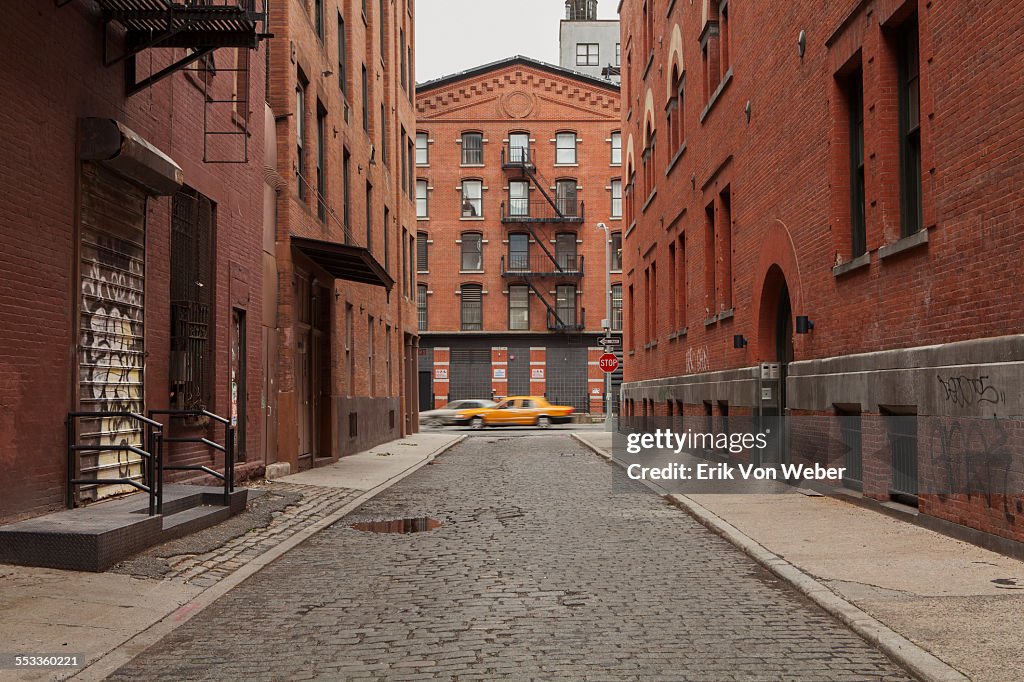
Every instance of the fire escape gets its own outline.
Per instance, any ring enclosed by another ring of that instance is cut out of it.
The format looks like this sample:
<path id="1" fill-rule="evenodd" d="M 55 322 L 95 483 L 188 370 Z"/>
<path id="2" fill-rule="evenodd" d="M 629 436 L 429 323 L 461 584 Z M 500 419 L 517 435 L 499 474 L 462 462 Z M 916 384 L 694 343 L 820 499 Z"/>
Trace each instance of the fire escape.
<path id="1" fill-rule="evenodd" d="M 201 83 L 204 94 L 204 161 L 210 163 L 247 163 L 250 114 L 250 51 L 258 49 L 260 41 L 267 38 L 267 0 L 94 0 L 103 22 L 104 58 L 105 67 L 125 64 L 126 95 L 134 95 L 180 70 L 191 70 Z M 214 76 L 219 73 L 231 75 L 230 94 L 226 85 L 214 86 Z M 226 47 L 224 64 L 215 64 L 214 51 Z M 66 6 L 75 0 L 54 0 L 58 8 Z"/>
<path id="2" fill-rule="evenodd" d="M 524 282 L 547 309 L 547 327 L 549 331 L 578 332 L 585 329 L 585 311 L 579 303 L 579 283 L 584 274 L 584 258 L 577 253 L 575 232 L 571 233 L 572 239 L 571 249 L 560 249 L 561 244 L 555 239 L 556 247 L 554 253 L 548 246 L 549 234 L 543 234 L 540 228 L 562 224 L 580 224 L 584 222 L 584 203 L 577 200 L 574 180 L 571 193 L 551 195 L 549 188 L 553 186 L 539 171 L 535 162 L 533 146 L 525 141 L 515 144 L 510 141 L 502 150 L 502 169 L 509 172 L 509 180 L 523 182 L 539 191 L 544 200 L 534 201 L 529 198 L 529 190 L 522 196 L 510 196 L 501 206 L 501 220 L 503 224 L 525 230 L 531 241 L 538 245 L 542 253 L 536 256 L 528 249 L 515 253 L 510 249 L 508 254 L 502 257 L 502 277 Z M 545 281 L 557 284 L 555 292 L 546 292 L 540 287 Z M 554 305 L 549 297 L 552 293 L 556 295 Z"/>

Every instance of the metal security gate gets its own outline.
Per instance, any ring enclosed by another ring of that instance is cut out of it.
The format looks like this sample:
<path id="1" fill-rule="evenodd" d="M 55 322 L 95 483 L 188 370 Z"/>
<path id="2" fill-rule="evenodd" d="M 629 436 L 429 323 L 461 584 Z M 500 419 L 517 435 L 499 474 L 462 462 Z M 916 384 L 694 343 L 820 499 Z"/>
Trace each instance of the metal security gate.
<path id="1" fill-rule="evenodd" d="M 508 396 L 530 395 L 530 348 L 508 348 Z"/>
<path id="2" fill-rule="evenodd" d="M 80 411 L 144 413 L 144 306 L 146 197 L 142 190 L 99 166 L 84 162 L 81 179 L 79 353 L 78 358 L 78 402 Z M 80 445 L 132 445 L 144 450 L 144 435 L 138 423 L 119 417 L 81 419 Z M 129 478 L 141 480 L 143 473 L 140 457 L 125 450 L 81 452 L 79 478 Z M 81 499 L 93 500 L 135 490 L 126 484 L 80 489 Z"/>
<path id="3" fill-rule="evenodd" d="M 916 418 L 907 416 L 889 416 L 889 438 L 891 450 L 892 480 L 890 492 L 893 497 L 911 504 L 916 504 L 918 492 L 917 433 Z"/>
<path id="4" fill-rule="evenodd" d="M 449 400 L 472 399 L 488 399 L 492 396 L 491 369 L 491 349 L 451 349 L 450 354 L 450 383 Z"/>
<path id="5" fill-rule="evenodd" d="M 575 413 L 589 413 L 588 376 L 588 352 L 586 347 L 549 348 L 547 350 L 546 392 L 548 401 L 553 404 L 573 406 Z"/>

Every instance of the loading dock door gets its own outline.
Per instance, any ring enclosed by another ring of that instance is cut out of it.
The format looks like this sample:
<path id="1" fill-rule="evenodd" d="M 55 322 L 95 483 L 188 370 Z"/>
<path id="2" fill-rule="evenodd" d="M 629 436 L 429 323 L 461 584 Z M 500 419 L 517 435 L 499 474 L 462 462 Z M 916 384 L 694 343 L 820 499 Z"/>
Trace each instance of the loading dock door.
<path id="1" fill-rule="evenodd" d="M 472 399 L 488 399 L 492 396 L 491 371 L 491 349 L 452 349 L 450 353 L 450 387 L 449 400 Z"/>
<path id="2" fill-rule="evenodd" d="M 588 352 L 586 347 L 549 348 L 547 350 L 547 400 L 552 404 L 573 406 L 575 413 L 589 413 L 588 376 Z"/>
<path id="3" fill-rule="evenodd" d="M 508 392 L 509 396 L 530 395 L 530 348 L 508 348 Z"/>

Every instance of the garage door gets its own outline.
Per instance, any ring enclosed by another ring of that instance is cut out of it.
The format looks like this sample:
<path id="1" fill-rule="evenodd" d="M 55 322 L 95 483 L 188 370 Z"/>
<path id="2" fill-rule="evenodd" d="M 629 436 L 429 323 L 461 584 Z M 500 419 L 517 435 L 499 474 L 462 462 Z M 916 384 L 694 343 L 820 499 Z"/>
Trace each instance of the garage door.
<path id="1" fill-rule="evenodd" d="M 474 399 L 488 399 L 492 396 L 491 387 L 491 349 L 451 349 L 450 354 L 450 383 L 449 400 Z"/>
<path id="2" fill-rule="evenodd" d="M 586 347 L 549 348 L 547 350 L 547 381 L 546 388 L 548 401 L 555 404 L 572 406 L 576 412 L 589 413 L 588 381 L 588 374 L 587 370 L 588 354 Z"/>

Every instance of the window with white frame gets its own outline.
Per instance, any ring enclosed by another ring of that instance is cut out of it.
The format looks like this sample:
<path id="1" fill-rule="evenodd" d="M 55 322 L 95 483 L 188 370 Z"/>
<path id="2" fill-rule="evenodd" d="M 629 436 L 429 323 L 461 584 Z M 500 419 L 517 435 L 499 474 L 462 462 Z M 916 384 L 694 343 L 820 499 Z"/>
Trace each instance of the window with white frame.
<path id="1" fill-rule="evenodd" d="M 622 331 L 622 312 L 623 308 L 622 289 L 622 284 L 614 284 L 611 289 L 611 318 L 610 322 L 612 331 Z"/>
<path id="2" fill-rule="evenodd" d="M 622 180 L 617 178 L 612 180 L 610 184 L 611 194 L 611 218 L 622 218 Z"/>
<path id="3" fill-rule="evenodd" d="M 577 164 L 577 140 L 575 132 L 562 132 L 556 134 L 556 164 Z"/>
<path id="4" fill-rule="evenodd" d="M 614 66 L 620 66 L 621 56 L 621 43 L 615 43 L 615 51 Z"/>
<path id="5" fill-rule="evenodd" d="M 474 218 L 482 216 L 482 194 L 483 186 L 481 180 L 463 180 L 461 185 L 462 189 L 462 203 L 461 214 L 463 218 Z"/>
<path id="6" fill-rule="evenodd" d="M 463 133 L 461 139 L 461 163 L 464 165 L 483 165 L 483 137 L 482 133 Z"/>
<path id="7" fill-rule="evenodd" d="M 562 217 L 575 217 L 578 215 L 577 192 L 577 184 L 575 179 L 564 179 L 556 181 L 556 206 L 559 213 Z"/>
<path id="8" fill-rule="evenodd" d="M 418 132 L 416 135 L 416 165 L 428 165 L 429 161 L 428 134 L 424 132 Z"/>
<path id="9" fill-rule="evenodd" d="M 529 185 L 528 181 L 522 180 L 511 180 L 509 183 L 509 216 L 524 217 L 530 215 L 529 196 Z"/>
<path id="10" fill-rule="evenodd" d="M 461 270 L 466 271 L 483 271 L 482 248 L 483 241 L 481 233 L 473 232 L 469 232 L 461 234 Z"/>
<path id="11" fill-rule="evenodd" d="M 509 330 L 529 330 L 530 326 L 529 319 L 529 287 L 526 285 L 509 285 Z"/>
<path id="12" fill-rule="evenodd" d="M 593 43 L 576 43 L 576 66 L 599 66 L 599 44 Z"/>
<path id="13" fill-rule="evenodd" d="M 424 219 L 428 218 L 428 181 L 422 179 L 416 181 L 416 210 L 418 219 Z"/>
<path id="14" fill-rule="evenodd" d="M 622 143 L 621 132 L 617 131 L 611 133 L 610 139 L 611 141 L 611 165 L 621 165 L 622 159 Z"/>

